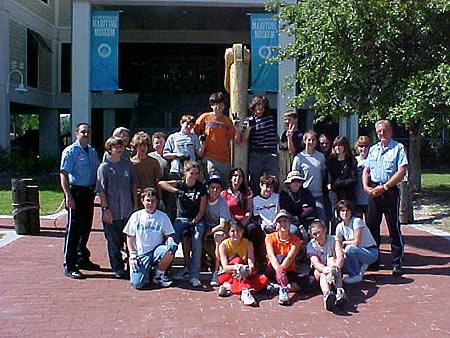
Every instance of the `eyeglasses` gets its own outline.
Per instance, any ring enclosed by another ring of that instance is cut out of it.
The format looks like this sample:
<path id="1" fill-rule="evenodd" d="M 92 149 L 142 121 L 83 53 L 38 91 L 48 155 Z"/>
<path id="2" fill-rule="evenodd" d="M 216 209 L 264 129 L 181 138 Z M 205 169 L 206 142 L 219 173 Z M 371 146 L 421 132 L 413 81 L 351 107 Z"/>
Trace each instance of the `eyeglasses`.
<path id="1" fill-rule="evenodd" d="M 300 183 L 303 181 L 299 179 L 294 179 L 290 181 L 292 182 L 290 183 Z"/>
<path id="2" fill-rule="evenodd" d="M 370 146 L 366 145 L 358 145 L 359 148 L 367 148 Z"/>

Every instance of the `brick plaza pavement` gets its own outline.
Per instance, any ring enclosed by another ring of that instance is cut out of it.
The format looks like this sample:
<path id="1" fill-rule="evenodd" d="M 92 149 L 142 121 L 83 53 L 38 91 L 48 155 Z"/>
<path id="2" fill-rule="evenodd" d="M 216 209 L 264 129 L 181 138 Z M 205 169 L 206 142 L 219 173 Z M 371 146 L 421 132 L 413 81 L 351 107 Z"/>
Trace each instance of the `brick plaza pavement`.
<path id="1" fill-rule="evenodd" d="M 179 282 L 172 288 L 137 291 L 130 288 L 127 281 L 114 279 L 108 264 L 105 242 L 96 211 L 95 226 L 89 244 L 94 262 L 101 264 L 103 271 L 86 273 L 88 278 L 84 280 L 73 280 L 64 276 L 61 264 L 65 218 L 54 221 L 50 219 L 41 220 L 41 234 L 37 236 L 23 236 L 0 248 L 0 337 L 82 337 L 86 338 L 113 337 L 444 337 L 450 336 L 450 291 L 450 242 L 446 240 L 409 226 L 403 227 L 406 245 L 405 275 L 400 278 L 390 276 L 390 260 L 385 228 L 383 240 L 381 261 L 386 268 L 377 272 L 368 272 L 362 283 L 347 287 L 349 302 L 343 310 L 335 313 L 325 312 L 319 293 L 293 295 L 293 304 L 288 307 L 278 306 L 277 298 L 257 297 L 260 305 L 250 308 L 242 305 L 237 296 L 218 298 L 212 287 L 193 288 L 185 282 Z M 14 230 L 11 218 L 0 218 L 0 231 Z M 204 274 L 205 285 L 209 276 Z"/>

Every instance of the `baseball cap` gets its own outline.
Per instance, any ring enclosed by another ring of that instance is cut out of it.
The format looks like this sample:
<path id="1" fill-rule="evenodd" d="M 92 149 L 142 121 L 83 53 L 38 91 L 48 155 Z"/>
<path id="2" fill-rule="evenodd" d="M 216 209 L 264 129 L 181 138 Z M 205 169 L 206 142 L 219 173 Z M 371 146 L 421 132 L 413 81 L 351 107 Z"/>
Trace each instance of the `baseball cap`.
<path id="1" fill-rule="evenodd" d="M 276 215 L 273 221 L 274 223 L 281 217 L 288 217 L 286 218 L 291 219 L 291 217 L 290 213 L 285 210 L 286 209 L 281 209 Z"/>
<path id="2" fill-rule="evenodd" d="M 209 185 L 212 183 L 218 183 L 222 185 L 223 185 L 222 180 L 220 175 L 214 174 L 208 177 L 206 181 L 206 184 Z"/>

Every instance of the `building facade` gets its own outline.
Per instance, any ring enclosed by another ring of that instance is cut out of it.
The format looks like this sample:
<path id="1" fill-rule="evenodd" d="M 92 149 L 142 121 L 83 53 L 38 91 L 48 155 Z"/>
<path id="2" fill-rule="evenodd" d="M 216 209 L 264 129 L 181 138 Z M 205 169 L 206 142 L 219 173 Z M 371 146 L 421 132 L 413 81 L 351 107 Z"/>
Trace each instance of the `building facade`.
<path id="1" fill-rule="evenodd" d="M 170 132 L 177 128 L 180 115 L 188 113 L 195 115 L 209 109 L 207 101 L 209 93 L 224 89 L 224 52 L 235 43 L 241 43 L 251 50 L 249 13 L 264 13 L 265 0 L 210 0 L 169 0 L 163 1 L 134 0 L 0 0 L 0 148 L 10 148 L 11 128 L 11 117 L 17 114 L 39 114 L 39 154 L 57 155 L 61 152 L 60 114 L 71 114 L 72 131 L 77 123 L 87 121 L 94 127 L 93 142 L 98 149 L 114 127 L 121 125 L 150 132 L 158 130 Z M 119 49 L 119 91 L 90 91 L 90 20 L 92 11 L 116 11 L 120 12 Z M 283 127 L 282 115 L 287 108 L 287 101 L 294 93 L 280 91 L 276 93 L 249 92 L 249 98 L 253 95 L 266 95 L 277 118 L 279 133 Z M 295 63 L 291 61 L 280 64 L 278 74 L 279 88 L 283 88 L 283 79 L 295 71 Z M 303 111 L 304 128 L 312 128 L 312 112 Z M 287 44 L 288 38 L 280 34 L 279 45 Z M 22 78 L 27 91 L 17 90 Z M 349 123 L 344 122 L 341 127 L 345 129 Z"/>

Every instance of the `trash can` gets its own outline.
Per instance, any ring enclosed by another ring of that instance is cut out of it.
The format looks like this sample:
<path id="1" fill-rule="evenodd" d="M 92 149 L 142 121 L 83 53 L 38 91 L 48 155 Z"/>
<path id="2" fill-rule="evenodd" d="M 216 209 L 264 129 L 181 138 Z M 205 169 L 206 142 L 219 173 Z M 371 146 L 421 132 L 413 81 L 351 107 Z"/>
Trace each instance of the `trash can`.
<path id="1" fill-rule="evenodd" d="M 12 189 L 12 198 L 13 212 L 12 212 L 15 230 L 18 235 L 30 235 L 39 234 L 40 230 L 39 205 L 39 193 L 38 186 L 34 185 L 31 185 L 32 181 L 31 179 L 11 179 Z"/>

